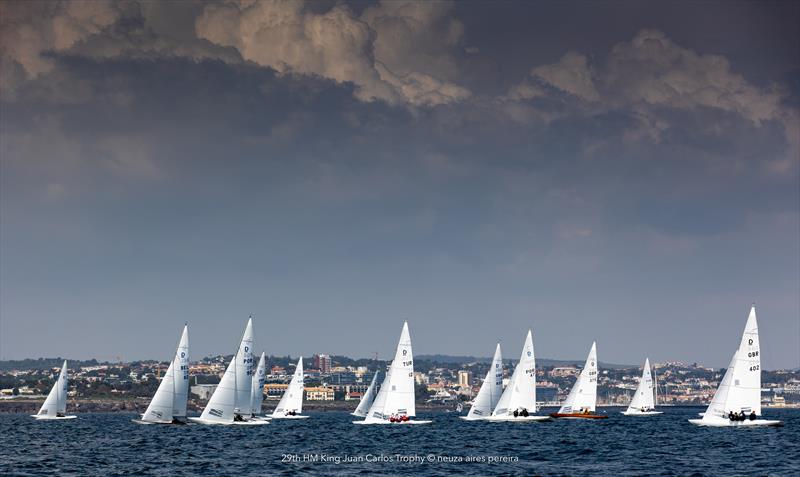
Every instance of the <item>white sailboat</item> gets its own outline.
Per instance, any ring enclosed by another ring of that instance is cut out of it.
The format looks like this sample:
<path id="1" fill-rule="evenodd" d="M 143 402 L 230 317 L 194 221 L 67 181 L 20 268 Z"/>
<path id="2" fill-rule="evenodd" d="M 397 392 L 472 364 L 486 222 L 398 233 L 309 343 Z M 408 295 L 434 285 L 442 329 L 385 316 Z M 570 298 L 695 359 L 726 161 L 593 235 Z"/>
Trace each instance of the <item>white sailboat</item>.
<path id="1" fill-rule="evenodd" d="M 557 418 L 574 418 L 603 419 L 609 416 L 594 414 L 596 408 L 597 386 L 598 369 L 597 362 L 596 343 L 593 343 L 584 366 L 576 382 L 566 400 L 557 413 L 552 413 L 551 416 Z"/>
<path id="2" fill-rule="evenodd" d="M 303 357 L 299 357 L 297 365 L 294 374 L 290 383 L 284 394 L 270 417 L 274 419 L 304 419 L 311 416 L 302 415 L 302 408 L 304 389 Z"/>
<path id="3" fill-rule="evenodd" d="M 187 405 L 189 382 L 189 354 L 188 325 L 185 325 L 174 357 L 167 370 L 151 402 L 140 420 L 134 420 L 134 422 L 144 424 L 183 424 L 187 414 Z"/>
<path id="4" fill-rule="evenodd" d="M 529 329 L 521 354 L 520 359 L 514 370 L 507 387 L 498 401 L 489 419 L 491 421 L 501 421 L 522 422 L 550 420 L 548 416 L 533 415 L 536 411 L 536 372 L 534 348 L 532 338 L 532 333 Z"/>
<path id="5" fill-rule="evenodd" d="M 269 423 L 264 420 L 247 420 L 246 418 L 251 412 L 252 366 L 253 360 L 252 355 L 253 329 L 251 316 L 248 322 L 238 349 L 228 366 L 221 380 L 202 413 L 200 417 L 193 417 L 188 420 L 199 423 L 213 425 L 260 425 Z"/>
<path id="6" fill-rule="evenodd" d="M 649 358 L 646 358 L 641 379 L 634 395 L 626 411 L 622 411 L 622 414 L 633 416 L 645 416 L 662 414 L 663 413 L 655 410 L 654 383 L 650 368 Z"/>
<path id="7" fill-rule="evenodd" d="M 63 420 L 74 419 L 78 416 L 72 415 L 66 415 L 66 405 L 68 386 L 68 382 L 67 361 L 65 359 L 57 379 L 41 408 L 36 415 L 31 416 L 38 420 Z"/>
<path id="8" fill-rule="evenodd" d="M 266 376 L 266 357 L 264 352 L 262 352 L 256 371 L 252 378 L 251 403 L 251 410 L 250 419 L 270 420 L 270 417 L 261 416 L 261 412 L 263 400 L 264 383 Z"/>
<path id="9" fill-rule="evenodd" d="M 394 358 L 384 379 L 380 389 L 367 414 L 366 418 L 362 421 L 354 421 L 355 424 L 426 424 L 432 422 L 428 420 L 414 420 L 409 418 L 415 417 L 415 395 L 412 346 L 407 322 L 404 323 Z"/>
<path id="10" fill-rule="evenodd" d="M 754 305 L 750 311 L 746 325 L 738 348 L 735 352 L 723 378 L 711 402 L 703 415 L 702 419 L 689 419 L 690 423 L 703 426 L 720 427 L 778 426 L 783 424 L 778 420 L 757 419 L 761 414 L 761 379 L 759 338 L 755 307 Z M 737 419 L 731 419 L 732 415 L 742 416 Z"/>
<path id="11" fill-rule="evenodd" d="M 376 392 L 378 372 L 376 371 L 374 375 L 370 385 L 363 396 L 358 405 L 356 409 L 351 415 L 359 417 L 366 417 L 367 413 L 373 402 L 377 393 Z"/>
<path id="12" fill-rule="evenodd" d="M 460 418 L 466 420 L 484 420 L 489 418 L 500 400 L 502 393 L 502 388 L 503 372 L 501 347 L 498 342 L 492 362 L 479 391 L 471 406 L 467 416 L 461 416 Z"/>

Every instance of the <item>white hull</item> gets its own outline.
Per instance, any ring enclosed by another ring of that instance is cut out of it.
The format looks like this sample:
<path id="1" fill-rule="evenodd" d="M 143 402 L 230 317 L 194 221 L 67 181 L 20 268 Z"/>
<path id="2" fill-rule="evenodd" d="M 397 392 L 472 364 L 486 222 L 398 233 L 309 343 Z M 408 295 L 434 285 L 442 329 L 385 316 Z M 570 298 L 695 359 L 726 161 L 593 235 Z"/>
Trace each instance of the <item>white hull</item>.
<path id="1" fill-rule="evenodd" d="M 259 420 L 268 421 L 272 420 L 272 417 L 266 416 L 257 416 L 248 418 L 250 420 Z"/>
<path id="2" fill-rule="evenodd" d="M 204 419 L 200 417 L 190 417 L 189 420 L 196 423 L 206 425 L 225 425 L 223 426 L 232 425 L 249 426 L 266 425 L 270 423 L 269 421 L 265 420 L 260 420 L 232 421 L 220 421 Z"/>
<path id="3" fill-rule="evenodd" d="M 362 425 L 415 425 L 428 424 L 434 421 L 428 420 L 411 420 L 400 422 L 394 422 L 386 421 L 380 420 L 382 421 L 353 421 L 353 424 Z"/>
<path id="4" fill-rule="evenodd" d="M 295 416 L 289 415 L 278 415 L 272 414 L 268 416 L 271 419 L 306 419 L 310 417 L 311 416 L 305 415 L 293 415 Z"/>
<path id="5" fill-rule="evenodd" d="M 702 419 L 690 419 L 689 422 L 698 426 L 715 427 L 748 427 L 781 426 L 784 424 L 779 420 L 762 420 L 762 419 L 739 421 L 732 421 L 725 419 L 704 420 Z"/>
<path id="6" fill-rule="evenodd" d="M 146 421 L 139 419 L 132 419 L 131 421 L 138 424 L 145 425 L 184 425 L 187 423 L 183 422 L 177 423 L 170 421 Z"/>
<path id="7" fill-rule="evenodd" d="M 463 416 L 459 416 L 459 420 L 460 419 L 468 421 L 484 421 L 489 420 L 489 416 L 483 417 L 477 417 Z"/>
<path id="8" fill-rule="evenodd" d="M 663 414 L 663 412 L 655 411 L 644 411 L 646 412 L 638 411 L 621 411 L 622 414 L 628 416 L 645 416 L 658 415 Z"/>
<path id="9" fill-rule="evenodd" d="M 493 416 L 487 419 L 488 421 L 493 422 L 526 422 L 547 421 L 552 420 L 550 416 L 531 415 L 527 416 L 520 416 L 516 417 L 512 416 Z"/>
<path id="10" fill-rule="evenodd" d="M 57 417 L 48 417 L 36 415 L 31 415 L 31 417 L 36 418 L 34 419 L 42 421 L 59 420 L 67 420 L 76 419 L 77 417 L 76 415 L 72 415 Z"/>

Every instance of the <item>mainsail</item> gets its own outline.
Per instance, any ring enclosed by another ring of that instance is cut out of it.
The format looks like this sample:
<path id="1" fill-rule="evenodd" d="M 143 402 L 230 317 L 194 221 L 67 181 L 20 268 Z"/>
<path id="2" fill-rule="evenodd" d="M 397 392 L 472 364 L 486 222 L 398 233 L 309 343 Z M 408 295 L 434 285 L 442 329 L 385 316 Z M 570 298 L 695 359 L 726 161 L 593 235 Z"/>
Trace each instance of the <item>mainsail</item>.
<path id="1" fill-rule="evenodd" d="M 302 413 L 302 408 L 304 388 L 303 358 L 299 357 L 297 365 L 293 376 L 289 385 L 273 413 L 274 415 L 287 414 L 291 412 L 298 414 Z"/>
<path id="2" fill-rule="evenodd" d="M 519 361 L 506 388 L 493 411 L 492 416 L 508 416 L 519 410 L 525 410 L 530 413 L 536 412 L 536 385 L 535 356 L 532 338 L 532 333 L 529 329 Z"/>
<path id="3" fill-rule="evenodd" d="M 266 360 L 265 353 L 262 352 L 257 368 L 257 369 L 252 378 L 251 407 L 251 415 L 257 415 L 261 413 L 263 398 L 264 384 L 266 376 Z"/>
<path id="4" fill-rule="evenodd" d="M 42 406 L 36 415 L 43 418 L 52 418 L 64 416 L 66 412 L 66 402 L 68 386 L 67 361 L 65 360 L 55 383 Z"/>
<path id="5" fill-rule="evenodd" d="M 368 411 L 372 404 L 374 400 L 376 395 L 376 391 L 377 379 L 379 373 L 376 371 L 374 375 L 370 385 L 361 399 L 357 408 L 353 413 L 354 415 L 362 417 L 366 416 Z"/>
<path id="6" fill-rule="evenodd" d="M 727 418 L 729 412 L 749 414 L 754 411 L 757 416 L 761 416 L 761 380 L 759 338 L 755 307 L 752 307 L 738 348 L 734 354 L 723 378 L 708 408 L 703 416 L 703 420 L 709 420 L 718 419 L 722 417 Z"/>
<path id="7" fill-rule="evenodd" d="M 490 416 L 498 403 L 502 394 L 502 386 L 503 372 L 501 346 L 498 342 L 492 362 L 479 391 L 473 403 L 467 416 L 468 419 L 480 419 Z"/>
<path id="8" fill-rule="evenodd" d="M 236 362 L 235 372 L 236 382 L 235 380 L 236 388 L 234 412 L 241 416 L 248 416 L 252 414 L 251 402 L 252 398 L 253 359 L 252 346 L 253 348 L 253 339 L 252 318 L 250 318 L 248 324 L 235 360 Z"/>
<path id="9" fill-rule="evenodd" d="M 627 412 L 633 412 L 645 410 L 653 410 L 655 405 L 654 398 L 654 388 L 649 361 L 648 357 L 645 362 L 641 379 L 634 395 L 628 407 Z"/>
<path id="10" fill-rule="evenodd" d="M 142 420 L 148 422 L 155 422 L 168 423 L 177 418 L 186 416 L 189 376 L 189 359 L 188 326 L 185 325 L 175 355 L 146 411 L 142 416 Z"/>
<path id="11" fill-rule="evenodd" d="M 223 423 L 231 423 L 240 411 L 234 409 L 249 408 L 250 398 L 249 391 L 251 387 L 251 377 L 247 376 L 246 382 L 248 391 L 246 403 L 242 404 L 237 400 L 238 378 L 237 368 L 246 366 L 248 356 L 252 347 L 252 317 L 248 323 L 238 349 L 209 401 L 201 415 L 201 420 Z M 252 356 L 249 361 L 252 365 Z"/>
<path id="12" fill-rule="evenodd" d="M 365 422 L 377 422 L 389 420 L 392 415 L 403 415 L 411 417 L 415 417 L 415 396 L 413 362 L 412 346 L 407 322 L 404 323 L 400 338 L 397 346 L 396 353 L 382 384 L 380 390 L 368 412 Z"/>
<path id="13" fill-rule="evenodd" d="M 579 377 L 572 389 L 570 393 L 558 412 L 560 414 L 565 414 L 576 413 L 586 411 L 594 412 L 596 404 L 597 384 L 597 374 L 596 343 L 593 343 L 585 364 Z"/>

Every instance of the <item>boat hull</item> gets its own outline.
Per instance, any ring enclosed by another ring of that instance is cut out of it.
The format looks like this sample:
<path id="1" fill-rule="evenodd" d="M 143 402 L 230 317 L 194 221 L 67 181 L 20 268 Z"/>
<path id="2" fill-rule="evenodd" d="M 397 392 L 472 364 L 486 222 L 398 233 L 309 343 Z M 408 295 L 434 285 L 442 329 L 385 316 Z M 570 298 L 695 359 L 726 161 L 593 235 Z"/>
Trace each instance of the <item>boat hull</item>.
<path id="1" fill-rule="evenodd" d="M 621 411 L 621 414 L 628 416 L 647 416 L 658 415 L 663 414 L 663 412 L 657 411 L 648 411 L 644 412 L 638 411 Z"/>
<path id="2" fill-rule="evenodd" d="M 548 421 L 552 420 L 550 416 L 534 415 L 527 416 L 520 416 L 516 417 L 512 416 L 492 416 L 486 419 L 491 422 L 535 422 Z"/>
<path id="3" fill-rule="evenodd" d="M 353 424 L 362 425 L 416 425 L 429 424 L 434 421 L 428 420 L 411 420 L 400 422 L 394 422 L 379 420 L 381 421 L 367 421 L 363 420 L 361 421 L 353 421 Z"/>
<path id="4" fill-rule="evenodd" d="M 305 415 L 298 415 L 292 416 L 276 415 L 272 414 L 267 416 L 271 419 L 306 419 L 310 417 L 311 416 Z"/>
<path id="5" fill-rule="evenodd" d="M 228 425 L 251 426 L 266 425 L 270 423 L 270 421 L 261 419 L 240 421 L 220 421 L 204 419 L 200 417 L 190 417 L 189 420 L 196 423 L 206 425 Z"/>
<path id="6" fill-rule="evenodd" d="M 609 417 L 606 415 L 591 414 L 569 413 L 564 413 L 566 414 L 558 413 L 551 413 L 549 417 L 560 419 L 606 419 Z"/>
<path id="7" fill-rule="evenodd" d="M 779 420 L 765 420 L 761 419 L 741 421 L 731 421 L 723 419 L 704 420 L 702 419 L 690 419 L 689 422 L 695 425 L 709 427 L 779 427 L 783 426 L 783 422 Z"/>
<path id="8" fill-rule="evenodd" d="M 45 417 L 36 415 L 32 415 L 30 416 L 39 421 L 48 421 L 63 420 L 67 420 L 76 419 L 77 417 L 76 415 L 72 415 L 56 417 Z"/>

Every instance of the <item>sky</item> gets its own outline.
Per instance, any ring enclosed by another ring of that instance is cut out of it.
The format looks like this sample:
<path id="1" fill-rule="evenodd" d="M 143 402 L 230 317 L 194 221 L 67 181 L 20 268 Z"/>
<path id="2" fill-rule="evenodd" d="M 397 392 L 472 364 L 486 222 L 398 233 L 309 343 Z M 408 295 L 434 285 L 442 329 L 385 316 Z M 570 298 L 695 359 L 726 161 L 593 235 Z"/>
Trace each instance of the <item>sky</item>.
<path id="1" fill-rule="evenodd" d="M 332 354 L 390 359 L 404 319 L 409 322 L 415 353 L 490 356 L 499 340 L 507 358 L 516 358 L 530 327 L 538 357 L 582 360 L 596 339 L 600 361 L 629 364 L 680 360 L 724 367 L 738 344 L 751 303 L 757 303 L 764 369 L 800 367 L 800 29 L 800 4 L 796 2 L 285 2 L 5 2 L 0 3 L 0 358 L 170 359 L 184 322 L 189 322 L 192 357 L 234 353 L 249 314 L 255 317 L 256 349 L 275 355 Z"/>

